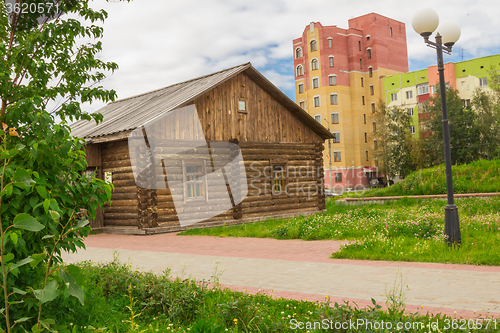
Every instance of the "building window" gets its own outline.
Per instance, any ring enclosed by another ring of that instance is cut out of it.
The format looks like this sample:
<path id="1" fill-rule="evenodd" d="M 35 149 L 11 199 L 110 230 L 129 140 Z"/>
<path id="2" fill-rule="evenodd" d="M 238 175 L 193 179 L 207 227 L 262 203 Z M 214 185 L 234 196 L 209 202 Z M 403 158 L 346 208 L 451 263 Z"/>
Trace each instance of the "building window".
<path id="1" fill-rule="evenodd" d="M 319 78 L 313 78 L 312 82 L 313 84 L 313 89 L 315 88 L 319 88 Z"/>
<path id="2" fill-rule="evenodd" d="M 413 108 L 409 108 L 407 109 L 408 115 L 409 116 L 414 116 L 414 109 Z"/>
<path id="3" fill-rule="evenodd" d="M 369 159 L 368 155 L 368 151 L 365 152 L 366 157 L 366 161 L 370 160 Z"/>
<path id="4" fill-rule="evenodd" d="M 373 132 L 376 132 L 376 122 L 373 122 Z"/>
<path id="5" fill-rule="evenodd" d="M 328 38 L 328 47 L 331 48 L 333 47 L 333 40 L 330 36 L 330 38 Z"/>
<path id="6" fill-rule="evenodd" d="M 186 200 L 184 201 L 196 199 L 205 198 L 205 193 L 206 185 L 205 181 L 204 172 L 205 165 L 201 163 L 196 165 L 186 165 L 184 160 L 183 162 L 182 160 L 184 179 L 185 177 L 186 190 L 184 199 Z"/>
<path id="7" fill-rule="evenodd" d="M 334 58 L 333 56 L 329 56 L 329 65 L 330 67 L 334 67 Z"/>
<path id="8" fill-rule="evenodd" d="M 246 105 L 246 100 L 240 99 L 239 98 L 238 107 L 238 111 L 240 112 L 244 112 L 245 114 L 247 110 Z"/>
<path id="9" fill-rule="evenodd" d="M 304 74 L 303 71 L 303 67 L 302 65 L 298 65 L 296 69 L 296 75 L 298 76 L 302 76 Z"/>
<path id="10" fill-rule="evenodd" d="M 377 140 L 374 140 L 374 149 L 377 150 L 378 149 Z"/>
<path id="11" fill-rule="evenodd" d="M 361 80 L 361 87 L 364 87 L 364 81 L 362 77 Z"/>
<path id="12" fill-rule="evenodd" d="M 391 102 L 394 101 L 398 100 L 397 99 L 397 93 L 392 93 L 391 96 Z"/>
<path id="13" fill-rule="evenodd" d="M 341 151 L 335 151 L 334 154 L 334 162 L 340 162 L 341 160 Z"/>
<path id="14" fill-rule="evenodd" d="M 374 95 L 374 86 L 372 85 L 370 85 L 370 94 L 373 95 Z"/>
<path id="15" fill-rule="evenodd" d="M 287 174 L 285 165 L 273 165 L 273 177 L 272 181 L 273 185 L 273 195 L 276 195 L 285 194 L 286 192 Z"/>
<path id="16" fill-rule="evenodd" d="M 406 99 L 410 99 L 413 98 L 413 92 L 411 91 L 406 91 Z"/>
<path id="17" fill-rule="evenodd" d="M 365 96 L 362 96 L 362 105 L 365 105 Z"/>
<path id="18" fill-rule="evenodd" d="M 331 123 L 334 124 L 338 124 L 339 122 L 339 113 L 331 113 Z"/>
<path id="19" fill-rule="evenodd" d="M 364 122 L 365 125 L 366 123 L 366 114 L 363 114 Z"/>
<path id="20" fill-rule="evenodd" d="M 311 52 L 316 51 L 317 49 L 317 42 L 314 40 L 313 39 L 310 43 L 310 48 Z"/>
<path id="21" fill-rule="evenodd" d="M 365 131 L 364 136 L 365 143 L 367 143 L 367 134 Z"/>
<path id="22" fill-rule="evenodd" d="M 304 84 L 299 84 L 298 87 L 299 93 L 304 93 Z"/>
<path id="23" fill-rule="evenodd" d="M 335 173 L 335 182 L 342 182 L 342 173 Z"/>
<path id="24" fill-rule="evenodd" d="M 393 30 L 391 26 L 390 29 L 390 36 L 393 36 Z"/>
<path id="25" fill-rule="evenodd" d="M 358 46 L 360 52 L 361 50 L 361 41 L 358 41 Z"/>
<path id="26" fill-rule="evenodd" d="M 319 123 L 323 122 L 321 120 L 321 114 L 316 114 L 314 117 L 317 122 Z"/>
<path id="27" fill-rule="evenodd" d="M 295 54 L 296 58 L 301 58 L 302 56 L 302 49 L 303 48 L 300 47 L 296 48 Z"/>
<path id="28" fill-rule="evenodd" d="M 417 95 L 420 95 L 429 94 L 429 85 L 430 84 L 426 83 L 417 86 Z"/>
<path id="29" fill-rule="evenodd" d="M 372 67 L 367 68 L 369 69 L 369 77 L 373 77 L 373 72 Z"/>
<path id="30" fill-rule="evenodd" d="M 337 98 L 337 94 L 330 94 L 330 104 L 333 105 L 337 105 L 338 103 Z"/>
<path id="31" fill-rule="evenodd" d="M 336 75 L 329 75 L 329 85 L 332 86 L 336 85 L 337 84 L 336 81 Z"/>
<path id="32" fill-rule="evenodd" d="M 480 78 L 480 86 L 482 87 L 487 86 L 487 79 L 486 77 L 484 78 Z"/>
<path id="33" fill-rule="evenodd" d="M 431 94 L 436 94 L 437 90 L 437 87 L 439 86 L 435 85 L 433 86 L 431 86 Z"/>
<path id="34" fill-rule="evenodd" d="M 362 69 L 362 60 L 361 58 L 359 62 L 360 64 L 360 69 Z"/>
<path id="35" fill-rule="evenodd" d="M 373 101 L 371 104 L 372 112 L 373 112 L 377 111 L 375 109 L 375 104 Z"/>
<path id="36" fill-rule="evenodd" d="M 299 105 L 300 105 L 301 108 L 305 110 L 305 101 L 300 101 Z"/>
<path id="37" fill-rule="evenodd" d="M 409 129 L 409 133 L 411 134 L 415 134 L 415 126 L 410 126 Z"/>
<path id="38" fill-rule="evenodd" d="M 334 137 L 333 140 L 334 143 L 340 143 L 340 132 L 334 132 L 332 133 Z"/>
<path id="39" fill-rule="evenodd" d="M 367 49 L 367 55 L 368 59 L 371 59 L 371 49 Z"/>
<path id="40" fill-rule="evenodd" d="M 319 68 L 318 64 L 318 60 L 315 58 L 311 60 L 311 70 L 317 70 Z"/>
<path id="41" fill-rule="evenodd" d="M 318 96 L 314 96 L 313 100 L 314 104 L 314 107 L 319 107 L 320 105 L 320 97 Z"/>
<path id="42" fill-rule="evenodd" d="M 462 102 L 464 107 L 469 107 L 470 105 L 471 100 L 469 99 L 463 99 Z"/>

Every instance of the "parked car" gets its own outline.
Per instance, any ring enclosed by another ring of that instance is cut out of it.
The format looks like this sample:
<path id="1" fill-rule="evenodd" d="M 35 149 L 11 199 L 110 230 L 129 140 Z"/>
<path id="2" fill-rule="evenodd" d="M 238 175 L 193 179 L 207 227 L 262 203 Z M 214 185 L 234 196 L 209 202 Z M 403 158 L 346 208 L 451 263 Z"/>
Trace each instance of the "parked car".
<path id="1" fill-rule="evenodd" d="M 325 189 L 325 196 L 328 198 L 332 198 L 338 196 L 342 195 L 336 192 L 334 192 L 329 189 Z"/>
<path id="2" fill-rule="evenodd" d="M 382 177 L 378 177 L 380 178 L 375 178 L 370 181 L 370 187 L 373 188 L 382 188 L 387 186 L 386 178 Z M 394 183 L 394 181 L 393 180 L 389 180 L 389 185 L 393 185 Z"/>

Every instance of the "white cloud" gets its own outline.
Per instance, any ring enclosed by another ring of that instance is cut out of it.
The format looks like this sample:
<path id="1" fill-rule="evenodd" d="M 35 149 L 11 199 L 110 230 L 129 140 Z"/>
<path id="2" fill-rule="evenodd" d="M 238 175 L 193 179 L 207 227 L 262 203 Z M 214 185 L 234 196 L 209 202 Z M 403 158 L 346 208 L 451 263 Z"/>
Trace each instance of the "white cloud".
<path id="1" fill-rule="evenodd" d="M 421 7 L 433 7 L 443 19 L 453 19 L 460 23 L 463 35 L 456 46 L 453 61 L 459 60 L 463 49 L 466 58 L 489 55 L 491 51 L 500 49 L 500 22 L 495 16 L 500 10 L 500 2 L 493 0 L 481 0 L 472 2 L 463 0 L 422 0 L 418 2 L 405 0 L 358 0 L 339 6 L 338 2 L 327 0 L 300 1 L 296 0 L 214 0 L 210 1 L 190 0 L 173 2 L 161 0 L 135 0 L 129 3 L 98 0 L 91 3 L 94 8 L 104 8 L 110 15 L 104 26 L 103 52 L 100 56 L 102 60 L 118 62 L 120 69 L 101 83 L 107 88 L 116 90 L 121 99 L 250 61 L 258 69 L 281 89 L 293 95 L 292 39 L 299 37 L 311 21 L 318 21 L 325 25 L 336 25 L 342 28 L 348 28 L 348 19 L 373 12 L 402 21 L 406 24 L 410 66 L 417 64 L 425 66 L 435 64 L 435 51 L 425 46 L 421 37 L 414 32 L 411 26 L 411 19 L 414 12 Z M 96 110 L 97 106 L 93 104 L 88 110 Z"/>

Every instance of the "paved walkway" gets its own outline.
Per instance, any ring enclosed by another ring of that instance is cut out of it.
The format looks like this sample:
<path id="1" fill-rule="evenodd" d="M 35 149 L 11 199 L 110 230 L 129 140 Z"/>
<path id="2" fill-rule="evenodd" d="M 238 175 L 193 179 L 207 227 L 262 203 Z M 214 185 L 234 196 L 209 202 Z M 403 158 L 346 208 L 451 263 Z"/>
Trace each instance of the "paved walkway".
<path id="1" fill-rule="evenodd" d="M 118 249 L 121 262 L 132 262 L 132 266 L 141 270 L 160 272 L 169 267 L 173 276 L 181 276 L 207 280 L 213 276 L 216 266 L 220 274 L 220 282 L 234 290 L 253 292 L 264 291 L 279 297 L 322 301 L 328 295 L 333 302 L 351 301 L 361 306 L 371 305 L 371 297 L 384 306 L 387 292 L 393 288 L 396 279 L 402 275 L 404 284 L 408 287 L 406 294 L 407 310 L 435 313 L 439 312 L 458 316 L 471 317 L 486 315 L 500 318 L 500 267 L 351 260 L 329 259 L 331 253 L 337 251 L 343 242 L 337 241 L 311 241 L 244 238 L 225 238 L 206 236 L 177 236 L 173 234 L 162 234 L 146 236 L 101 234 L 89 236 L 85 242 L 87 249 L 74 254 L 64 254 L 63 258 L 67 263 L 91 259 L 96 262 L 108 262 L 113 260 L 113 252 Z"/>

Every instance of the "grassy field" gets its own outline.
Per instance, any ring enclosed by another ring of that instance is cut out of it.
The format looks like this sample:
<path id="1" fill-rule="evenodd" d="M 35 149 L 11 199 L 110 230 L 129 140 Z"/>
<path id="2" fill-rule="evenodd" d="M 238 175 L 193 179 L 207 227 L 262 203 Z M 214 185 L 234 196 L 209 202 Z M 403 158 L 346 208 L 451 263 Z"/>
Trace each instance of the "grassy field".
<path id="1" fill-rule="evenodd" d="M 393 331 L 410 332 L 423 332 L 427 324 L 439 321 L 441 330 L 445 331 L 446 319 L 450 323 L 454 320 L 461 320 L 440 315 L 430 316 L 424 308 L 415 313 L 405 313 L 401 296 L 388 293 L 386 302 L 388 309 L 383 311 L 377 303 L 365 308 L 359 308 L 353 303 L 331 304 L 327 295 L 324 302 L 312 302 L 291 300 L 260 293 L 255 295 L 231 291 L 222 287 L 217 283 L 219 276 L 215 273 L 210 282 L 170 277 L 167 270 L 163 276 L 131 270 L 130 266 L 116 261 L 108 264 L 97 264 L 88 262 L 81 264 L 84 275 L 85 305 L 72 298 L 60 298 L 44 306 L 44 318 L 53 318 L 59 332 L 76 333 L 100 332 L 104 333 L 175 332 L 193 333 L 250 332 L 374 332 L 379 330 L 365 329 L 363 322 L 379 322 L 404 323 L 406 329 Z M 479 319 L 470 322 L 462 320 L 471 327 L 482 325 L 481 333 L 497 332 L 500 322 L 492 324 L 485 328 L 487 321 Z M 350 321 L 362 324 L 354 330 L 350 329 L 335 328 L 335 323 L 344 323 Z M 445 332 L 472 332 L 461 329 L 457 326 Z M 33 323 L 26 323 L 19 324 L 29 330 Z M 312 326 L 321 323 L 322 326 Z M 307 322 L 312 323 L 309 328 Z"/>
<path id="2" fill-rule="evenodd" d="M 500 192 L 500 160 L 494 160 L 490 161 L 484 160 L 479 160 L 466 165 L 453 166 L 452 168 L 454 187 L 454 193 L 477 193 Z M 387 188 L 368 190 L 363 193 L 353 194 L 348 195 L 353 196 L 359 195 L 367 197 L 384 196 L 418 195 L 439 194 L 446 194 L 446 177 L 444 164 L 432 168 L 420 170 L 411 174 L 403 180 Z"/>
<path id="3" fill-rule="evenodd" d="M 500 197 L 490 197 L 486 198 L 460 198 L 456 200 L 460 216 L 462 243 L 460 249 L 447 247 L 443 233 L 445 200 L 403 199 L 397 202 L 383 205 L 347 206 L 337 206 L 333 200 L 327 201 L 327 213 L 317 214 L 307 217 L 302 216 L 285 220 L 278 219 L 234 226 L 226 226 L 207 229 L 190 229 L 180 234 L 185 235 L 203 235 L 237 237 L 248 237 L 315 240 L 325 239 L 346 240 L 352 241 L 331 256 L 335 258 L 430 262 L 483 265 L 500 265 L 500 251 L 497 246 L 500 242 Z"/>

